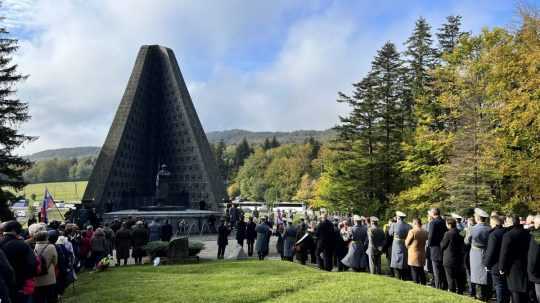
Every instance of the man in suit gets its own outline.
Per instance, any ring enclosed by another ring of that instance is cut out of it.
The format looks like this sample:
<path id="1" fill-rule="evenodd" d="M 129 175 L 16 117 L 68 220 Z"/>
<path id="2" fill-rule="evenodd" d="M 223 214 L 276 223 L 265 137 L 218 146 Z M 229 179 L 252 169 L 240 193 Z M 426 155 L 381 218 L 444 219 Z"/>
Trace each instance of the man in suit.
<path id="1" fill-rule="evenodd" d="M 534 219 L 534 228 L 531 232 L 531 239 L 529 245 L 528 257 L 527 270 L 529 279 L 535 286 L 536 297 L 538 302 L 540 302 L 540 215 L 536 215 Z"/>
<path id="2" fill-rule="evenodd" d="M 507 218 L 507 224 L 511 227 L 504 235 L 502 239 L 501 249 L 499 259 L 500 274 L 506 277 L 508 285 L 512 298 L 512 303 L 524 303 L 528 301 L 528 296 L 527 261 L 530 236 L 529 232 L 523 228 L 520 222 L 520 218 L 517 216 L 512 216 Z"/>
<path id="3" fill-rule="evenodd" d="M 257 236 L 257 232 L 255 231 L 256 225 L 254 221 L 253 217 L 249 217 L 248 222 L 246 226 L 246 237 L 248 248 L 248 256 L 252 256 L 253 255 L 254 247 L 254 243 Z"/>
<path id="4" fill-rule="evenodd" d="M 328 271 L 332 271 L 333 265 L 333 255 L 335 247 L 335 236 L 334 225 L 328 219 L 327 214 L 324 214 L 321 219 L 321 221 L 318 225 L 316 229 L 317 247 L 317 253 L 320 257 L 321 252 L 323 254 L 323 258 L 319 257 L 319 267 L 324 270 Z"/>
<path id="5" fill-rule="evenodd" d="M 435 287 L 439 289 L 445 289 L 447 288 L 443 264 L 442 265 L 443 258 L 441 250 L 440 243 L 443 237 L 447 230 L 446 225 L 444 221 L 440 215 L 440 210 L 437 208 L 432 208 L 430 211 L 430 216 L 432 219 L 429 225 L 428 236 L 428 242 L 427 244 L 429 248 L 430 258 L 432 263 L 434 279 L 435 279 Z"/>
<path id="6" fill-rule="evenodd" d="M 490 224 L 492 228 L 489 235 L 487 248 L 484 258 L 484 264 L 490 273 L 492 280 L 492 284 L 496 294 L 497 303 L 507 303 L 510 301 L 510 297 L 505 277 L 500 275 L 499 268 L 499 259 L 502 240 L 506 230 L 503 226 L 504 218 L 494 213 L 490 218 Z"/>

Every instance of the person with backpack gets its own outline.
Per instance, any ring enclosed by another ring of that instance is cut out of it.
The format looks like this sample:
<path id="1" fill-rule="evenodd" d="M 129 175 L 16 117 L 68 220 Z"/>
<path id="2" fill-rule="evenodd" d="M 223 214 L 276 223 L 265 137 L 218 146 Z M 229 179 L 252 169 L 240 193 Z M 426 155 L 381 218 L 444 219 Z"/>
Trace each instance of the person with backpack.
<path id="1" fill-rule="evenodd" d="M 3 238 L 0 242 L 0 248 L 5 254 L 15 274 L 15 282 L 12 288 L 10 286 L 10 297 L 12 303 L 26 303 L 31 296 L 33 291 L 33 278 L 36 272 L 36 257 L 29 245 L 24 242 L 20 235 L 22 232 L 22 226 L 16 221 L 9 221 L 4 223 L 4 227 Z"/>
<path id="2" fill-rule="evenodd" d="M 54 244 L 50 244 L 48 240 L 48 232 L 41 231 L 35 235 L 36 245 L 34 250 L 40 261 L 41 265 L 41 269 L 36 278 L 36 286 L 33 298 L 35 303 L 54 303 L 58 302 L 58 299 L 56 287 L 56 267 L 58 264 L 58 256 L 56 248 Z"/>
<path id="3" fill-rule="evenodd" d="M 73 262 L 72 254 L 63 243 L 64 239 L 68 239 L 62 235 L 62 244 L 59 244 L 60 233 L 56 230 L 51 230 L 47 232 L 49 238 L 48 240 L 50 244 L 55 246 L 58 257 L 58 260 L 56 268 L 56 290 L 58 295 L 63 295 L 65 290 L 73 281 L 73 271 L 72 260 Z"/>

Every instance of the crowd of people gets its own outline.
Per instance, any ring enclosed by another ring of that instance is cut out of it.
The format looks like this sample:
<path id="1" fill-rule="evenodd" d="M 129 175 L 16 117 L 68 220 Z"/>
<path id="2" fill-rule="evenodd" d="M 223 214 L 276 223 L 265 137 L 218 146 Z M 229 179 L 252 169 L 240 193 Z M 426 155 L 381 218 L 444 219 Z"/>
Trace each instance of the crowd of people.
<path id="1" fill-rule="evenodd" d="M 296 258 L 301 264 L 306 264 L 308 260 L 323 270 L 369 272 L 373 274 L 383 274 L 381 259 L 385 256 L 389 266 L 388 274 L 402 280 L 407 280 L 460 294 L 466 294 L 484 301 L 494 299 L 498 302 L 540 302 L 540 215 L 530 216 L 525 219 L 515 216 L 505 216 L 496 212 L 489 214 L 477 207 L 471 217 L 465 219 L 456 213 L 443 217 L 439 209 L 433 208 L 428 213 L 427 222 L 415 217 L 410 224 L 406 222 L 406 213 L 399 212 L 385 226 L 380 226 L 378 218 L 353 215 L 329 217 L 326 213 L 318 218 L 303 217 L 294 224 L 292 216 L 280 211 L 274 216 L 258 218 L 252 215 L 245 223 L 243 215 L 233 218 L 225 217 L 218 228 L 218 258 L 223 258 L 229 235 L 233 229 L 238 245 L 242 247 L 247 242 L 249 257 L 255 253 L 261 261 L 268 255 L 271 236 L 277 237 L 276 248 L 283 260 L 292 261 Z"/>
<path id="2" fill-rule="evenodd" d="M 49 224 L 43 223 L 31 223 L 25 230 L 18 221 L 10 221 L 0 224 L 0 302 L 17 303 L 51 303 L 58 302 L 67 287 L 76 281 L 78 272 L 84 271 L 100 270 L 100 263 L 105 259 L 110 259 L 116 255 L 116 266 L 127 265 L 129 257 L 134 258 L 136 264 L 141 264 L 146 253 L 143 247 L 150 241 L 169 241 L 173 235 L 173 227 L 167 220 L 163 224 L 158 220 L 147 223 L 142 219 L 135 219 L 129 216 L 125 221 L 115 220 L 110 224 L 105 224 L 96 226 L 88 225 L 83 229 L 72 223 L 62 223 L 54 221 Z"/>

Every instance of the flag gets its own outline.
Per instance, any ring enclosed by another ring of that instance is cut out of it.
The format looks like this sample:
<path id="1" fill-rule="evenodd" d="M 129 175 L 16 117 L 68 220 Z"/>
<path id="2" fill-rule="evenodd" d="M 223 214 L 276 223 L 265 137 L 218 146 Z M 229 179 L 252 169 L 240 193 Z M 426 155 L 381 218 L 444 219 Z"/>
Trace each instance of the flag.
<path id="1" fill-rule="evenodd" d="M 50 208 L 54 207 L 55 203 L 53 198 L 47 188 L 46 187 L 45 193 L 42 204 L 41 211 L 41 221 L 45 223 L 48 223 L 47 213 L 47 209 Z"/>

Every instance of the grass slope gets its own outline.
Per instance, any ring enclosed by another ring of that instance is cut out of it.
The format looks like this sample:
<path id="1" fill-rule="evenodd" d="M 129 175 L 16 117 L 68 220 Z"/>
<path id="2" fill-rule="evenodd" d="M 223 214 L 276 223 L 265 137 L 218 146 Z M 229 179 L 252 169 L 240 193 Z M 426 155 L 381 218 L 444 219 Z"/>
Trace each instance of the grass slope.
<path id="1" fill-rule="evenodd" d="M 21 190 L 15 193 L 18 195 L 24 195 L 26 198 L 31 200 L 32 194 L 36 194 L 36 201 L 42 201 L 46 187 L 51 193 L 56 201 L 79 201 L 81 200 L 87 185 L 88 181 L 70 181 L 68 182 L 62 182 L 42 183 L 30 184 L 26 186 Z"/>
<path id="2" fill-rule="evenodd" d="M 156 268 L 151 266 L 136 266 L 117 268 L 101 273 L 87 273 L 80 276 L 75 289 L 70 287 L 67 291 L 64 302 L 71 303 L 100 302 L 104 303 L 121 302 L 157 302 L 161 303 L 172 302 L 330 302 L 397 302 L 401 303 L 418 302 L 476 302 L 471 299 L 445 292 L 382 276 L 375 276 L 363 273 L 329 273 L 294 263 L 279 261 L 220 261 L 189 265 L 161 266 Z"/>

